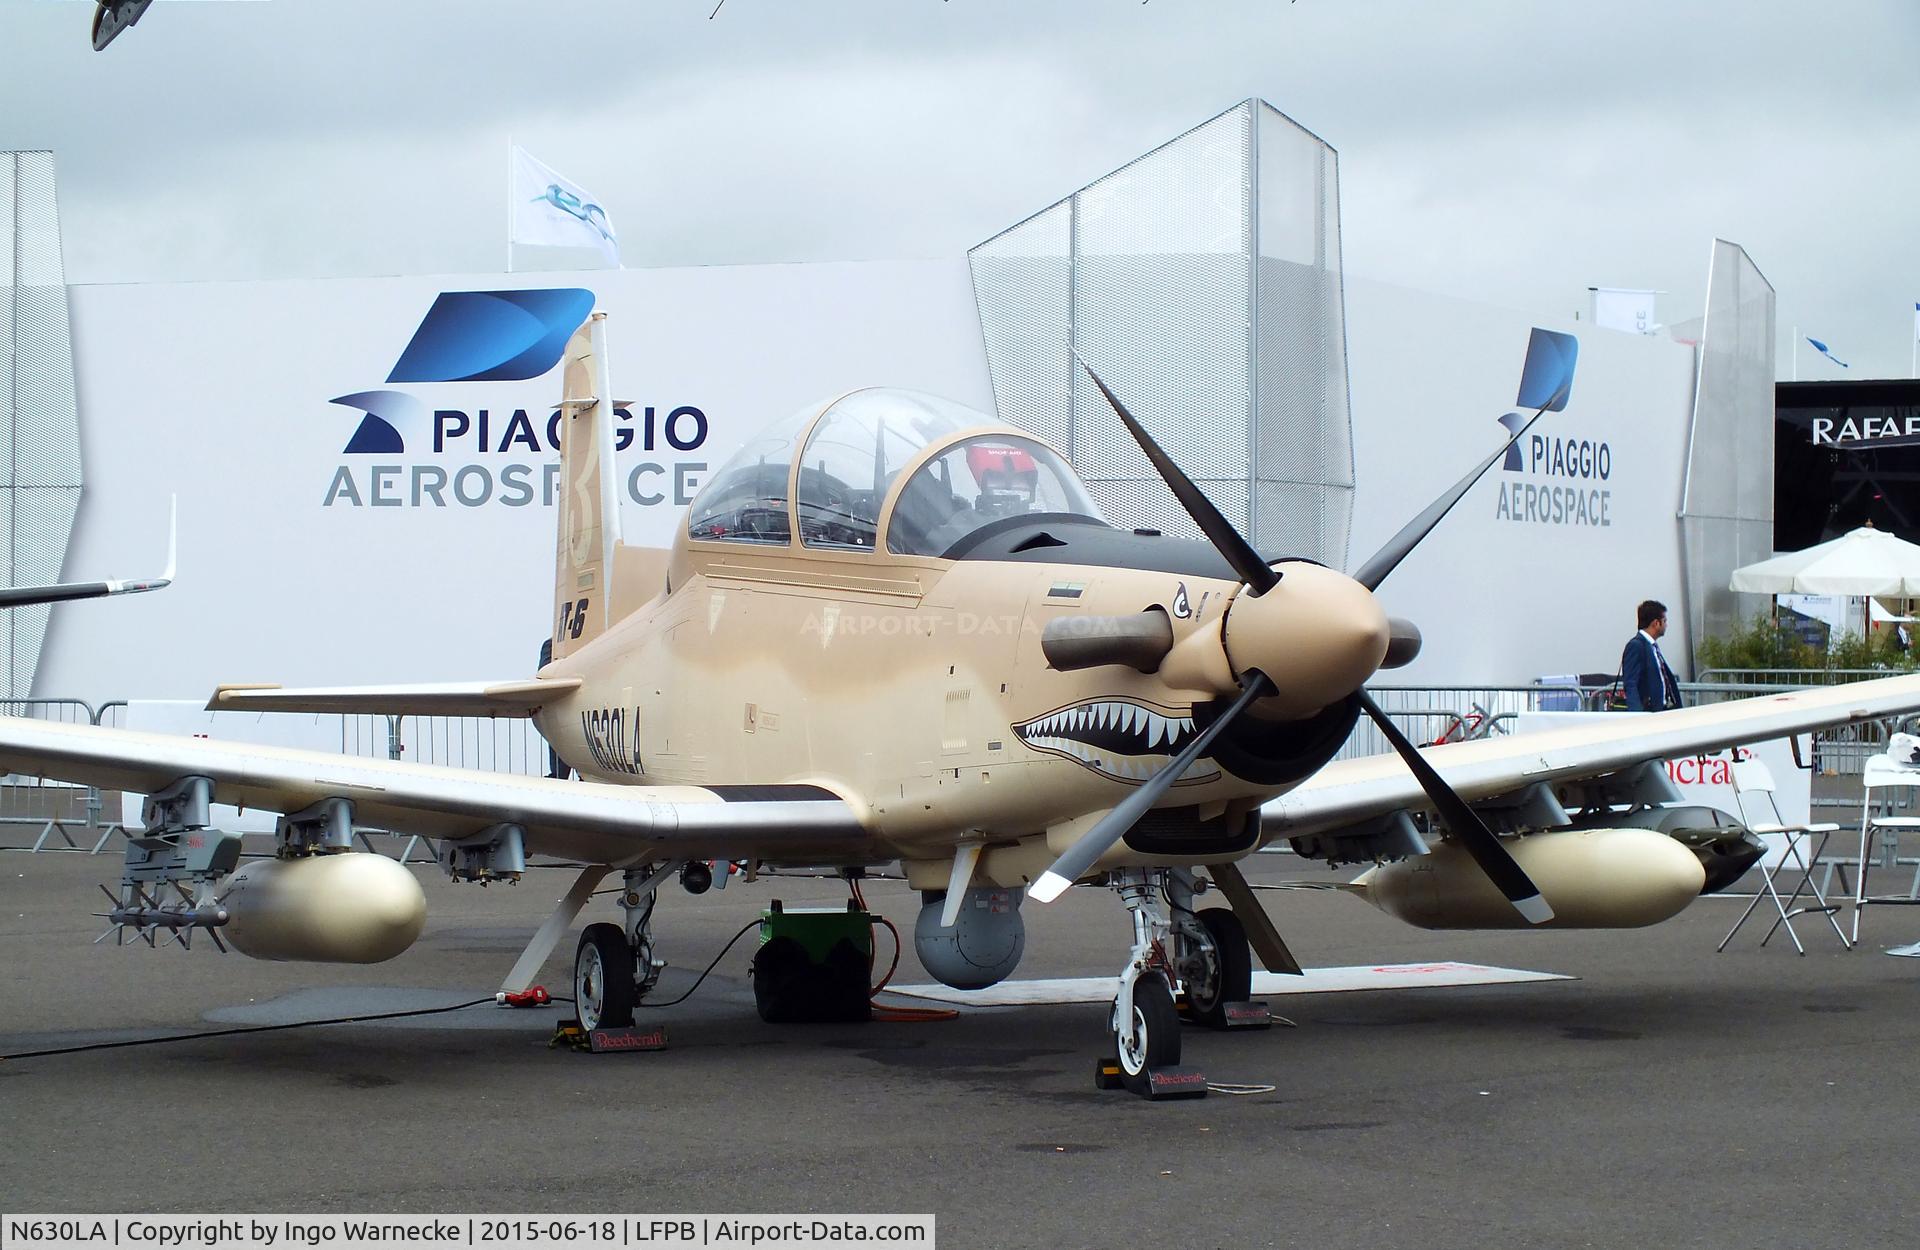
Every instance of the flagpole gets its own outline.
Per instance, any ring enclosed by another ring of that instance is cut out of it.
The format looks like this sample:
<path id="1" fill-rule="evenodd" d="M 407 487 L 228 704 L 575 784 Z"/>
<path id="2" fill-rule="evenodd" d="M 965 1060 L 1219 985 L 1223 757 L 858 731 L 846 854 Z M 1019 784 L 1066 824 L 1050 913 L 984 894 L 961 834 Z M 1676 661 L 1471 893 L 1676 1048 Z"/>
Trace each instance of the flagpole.
<path id="1" fill-rule="evenodd" d="M 1791 381 L 1798 382 L 1798 344 L 1800 340 L 1797 324 L 1792 327 L 1792 354 Z"/>
<path id="2" fill-rule="evenodd" d="M 506 205 L 506 259 L 505 272 L 510 275 L 513 271 L 513 213 L 514 209 L 513 176 L 513 139 L 510 132 L 507 138 L 508 153 L 507 172 L 507 192 L 504 198 Z"/>

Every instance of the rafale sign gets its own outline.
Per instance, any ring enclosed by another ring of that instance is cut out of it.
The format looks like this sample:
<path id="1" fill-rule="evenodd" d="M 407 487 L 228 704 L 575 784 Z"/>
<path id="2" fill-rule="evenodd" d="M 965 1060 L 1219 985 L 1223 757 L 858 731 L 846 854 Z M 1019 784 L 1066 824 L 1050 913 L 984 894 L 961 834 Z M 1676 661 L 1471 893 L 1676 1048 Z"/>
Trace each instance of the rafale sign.
<path id="1" fill-rule="evenodd" d="M 550 397 L 516 396 L 507 404 L 466 384 L 532 381 L 556 366 L 572 332 L 593 309 L 594 294 L 582 288 L 444 292 L 435 300 L 386 380 L 388 384 L 436 384 L 427 396 L 389 388 L 356 392 L 329 401 L 362 414 L 320 499 L 323 508 L 553 507 L 557 493 L 560 414 Z M 704 448 L 710 432 L 708 415 L 696 404 L 616 406 L 615 449 L 629 502 L 642 506 L 685 507 L 697 491 L 707 468 L 706 459 L 688 457 Z"/>
<path id="2" fill-rule="evenodd" d="M 1920 414 L 1902 416 L 1869 414 L 1840 418 L 1816 417 L 1811 422 L 1811 443 L 1816 446 L 1854 447 L 1875 445 L 1886 446 L 1910 446 L 1920 442 Z"/>
<path id="3" fill-rule="evenodd" d="M 1612 526 L 1611 505 L 1613 450 L 1608 442 L 1587 438 L 1571 438 L 1532 432 L 1506 449 L 1503 472 L 1518 475 L 1520 480 L 1502 479 L 1495 511 L 1496 519 L 1525 523 L 1606 528 Z M 1578 346 L 1574 336 L 1536 327 L 1532 331 L 1516 405 L 1526 409 L 1562 412 L 1570 397 Z M 1497 419 L 1511 433 L 1524 429 L 1534 414 L 1530 412 L 1509 412 Z"/>

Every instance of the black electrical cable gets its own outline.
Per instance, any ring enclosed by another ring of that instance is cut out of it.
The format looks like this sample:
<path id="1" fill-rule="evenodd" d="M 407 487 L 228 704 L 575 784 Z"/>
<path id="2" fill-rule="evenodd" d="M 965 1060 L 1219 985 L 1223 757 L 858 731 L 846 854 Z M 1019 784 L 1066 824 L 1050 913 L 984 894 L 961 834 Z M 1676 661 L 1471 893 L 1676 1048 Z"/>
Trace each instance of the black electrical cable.
<path id="1" fill-rule="evenodd" d="M 639 1001 L 635 1004 L 636 1008 L 663 1008 L 673 1006 L 685 1001 L 696 991 L 718 964 L 739 940 L 747 933 L 762 923 L 756 919 L 751 921 L 735 934 L 701 973 L 692 986 L 683 994 L 677 998 L 662 1002 Z"/>
<path id="2" fill-rule="evenodd" d="M 483 998 L 449 1006 L 286 1023 L 274 1025 L 250 1026 L 148 1038 L 105 1042 L 0 1055 L 0 1062 L 31 1058 L 249 1034 L 271 1032 L 326 1025 L 359 1023 L 447 1013 L 497 1003 L 495 996 Z M 553 999 L 558 1002 L 573 1000 Z"/>
<path id="3" fill-rule="evenodd" d="M 0 1062 L 102 1050 L 279 1031 L 326 1025 L 361 1023 L 448 1013 L 499 1002 L 494 996 L 448 1006 L 286 1023 L 277 1025 L 249 1026 L 148 1038 L 97 1043 L 0 1055 Z M 686 992 L 677 998 L 662 1002 L 638 1002 L 638 1008 L 665 1008 L 687 1001 L 741 937 L 761 923 L 757 918 L 749 922 L 731 938 Z M 554 997 L 552 1003 L 572 1003 L 573 999 Z"/>

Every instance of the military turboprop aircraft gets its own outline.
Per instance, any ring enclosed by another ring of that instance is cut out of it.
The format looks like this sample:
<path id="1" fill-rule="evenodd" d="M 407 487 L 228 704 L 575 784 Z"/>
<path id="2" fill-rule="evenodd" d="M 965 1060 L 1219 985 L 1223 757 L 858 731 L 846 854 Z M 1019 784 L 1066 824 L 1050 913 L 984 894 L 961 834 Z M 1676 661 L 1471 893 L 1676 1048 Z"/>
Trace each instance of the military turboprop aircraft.
<path id="1" fill-rule="evenodd" d="M 1328 863 L 1373 863 L 1356 888 L 1383 909 L 1427 927 L 1632 926 L 1669 918 L 1700 893 L 1707 874 L 1696 851 L 1644 825 L 1644 808 L 1674 798 L 1660 759 L 1920 708 L 1920 677 L 1903 677 L 1418 751 L 1362 689 L 1379 667 L 1412 657 L 1418 631 L 1388 618 L 1371 593 L 1505 450 L 1498 449 L 1353 573 L 1257 554 L 1095 376 L 1100 391 L 1211 542 L 1109 526 L 1067 463 L 1042 441 L 948 402 L 905 391 L 860 390 L 808 408 L 748 444 L 708 480 L 666 552 L 621 542 L 603 313 L 593 314 L 565 350 L 553 658 L 530 680 L 374 688 L 221 687 L 209 708 L 529 716 L 583 780 L 520 776 L 62 724 L 0 719 L 0 763 L 15 771 L 150 793 L 110 920 L 143 933 L 209 931 L 256 958 L 379 962 L 407 948 L 424 924 L 424 897 L 413 874 L 391 859 L 350 849 L 356 825 L 439 838 L 442 866 L 457 880 L 517 879 L 531 851 L 580 861 L 582 873 L 505 980 L 523 990 L 603 877 L 622 872 L 621 923 L 589 923 L 576 945 L 574 996 L 583 1024 L 621 1026 L 655 985 L 654 902 L 670 873 L 698 893 L 716 860 L 860 868 L 899 861 L 924 900 L 914 944 L 928 972 L 953 987 L 986 987 L 1013 972 L 1025 947 L 1021 906 L 1084 882 L 1115 888 L 1132 916 L 1133 940 L 1109 1022 L 1122 1072 L 1135 1085 L 1181 1054 L 1176 985 L 1192 1018 L 1217 1025 L 1249 992 L 1251 947 L 1272 970 L 1300 969 L 1234 863 L 1278 838 Z M 237 837 L 208 829 L 214 800 L 280 812 L 277 856 L 240 865 Z M 1329 763 L 1362 714 L 1381 726 L 1396 754 Z M 842 972 L 848 997 L 866 1003 L 865 963 Z M 756 988 L 779 975 L 768 944 L 756 960 Z M 1230 906 L 1195 910 L 1195 896 L 1217 886 Z"/>

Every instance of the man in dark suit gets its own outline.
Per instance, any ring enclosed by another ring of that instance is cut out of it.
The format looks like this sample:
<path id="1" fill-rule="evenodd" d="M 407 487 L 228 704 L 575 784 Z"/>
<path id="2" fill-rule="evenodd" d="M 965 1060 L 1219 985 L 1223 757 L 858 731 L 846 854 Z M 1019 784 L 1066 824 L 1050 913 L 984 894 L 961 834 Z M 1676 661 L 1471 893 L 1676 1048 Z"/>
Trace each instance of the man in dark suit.
<path id="1" fill-rule="evenodd" d="M 1658 639 L 1664 635 L 1667 625 L 1667 608 L 1657 601 L 1650 600 L 1640 603 L 1637 610 L 1639 631 L 1626 645 L 1621 662 L 1621 683 L 1628 711 L 1659 711 L 1681 706 L 1677 681 L 1658 646 Z"/>

